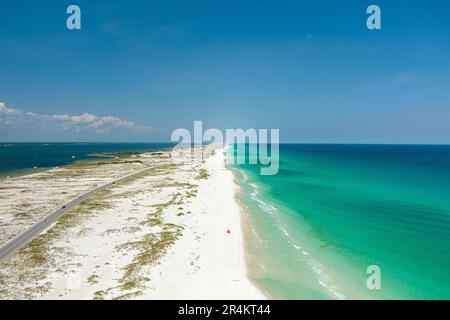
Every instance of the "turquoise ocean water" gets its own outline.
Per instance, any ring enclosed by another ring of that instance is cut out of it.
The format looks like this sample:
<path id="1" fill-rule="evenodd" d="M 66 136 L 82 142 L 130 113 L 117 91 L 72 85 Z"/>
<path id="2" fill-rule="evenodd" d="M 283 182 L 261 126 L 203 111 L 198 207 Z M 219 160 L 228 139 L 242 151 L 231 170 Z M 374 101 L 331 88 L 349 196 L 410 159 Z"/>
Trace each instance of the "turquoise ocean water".
<path id="1" fill-rule="evenodd" d="M 95 159 L 94 153 L 109 152 L 148 151 L 158 150 L 164 148 L 170 147 L 172 144 L 158 143 L 0 143 L 0 177 L 12 176 L 36 172 L 38 170 L 48 169 L 72 163 L 79 160 Z"/>
<path id="2" fill-rule="evenodd" d="M 450 146 L 376 145 L 280 145 L 280 172 L 274 176 L 261 176 L 257 165 L 234 165 L 233 170 L 241 189 L 239 200 L 247 212 L 246 234 L 252 280 L 274 298 L 324 299 L 450 299 Z M 378 265 L 381 271 L 381 290 L 369 290 L 366 285 L 368 276 L 367 267 L 371 265 Z"/>

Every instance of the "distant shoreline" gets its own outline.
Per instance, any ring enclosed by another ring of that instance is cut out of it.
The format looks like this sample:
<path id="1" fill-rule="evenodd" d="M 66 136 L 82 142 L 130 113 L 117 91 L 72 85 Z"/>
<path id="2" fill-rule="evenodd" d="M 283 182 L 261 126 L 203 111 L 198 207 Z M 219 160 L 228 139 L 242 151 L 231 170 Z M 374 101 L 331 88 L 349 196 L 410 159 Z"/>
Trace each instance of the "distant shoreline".
<path id="1" fill-rule="evenodd" d="M 46 142 L 29 142 L 9 143 L 0 143 L 0 180 L 2 179 L 23 176 L 50 170 L 67 165 L 73 164 L 79 161 L 94 161 L 97 159 L 109 157 L 107 154 L 121 153 L 126 152 L 135 152 L 140 153 L 145 152 L 160 151 L 170 148 L 170 144 L 160 143 L 98 143 L 73 142 L 68 143 Z"/>

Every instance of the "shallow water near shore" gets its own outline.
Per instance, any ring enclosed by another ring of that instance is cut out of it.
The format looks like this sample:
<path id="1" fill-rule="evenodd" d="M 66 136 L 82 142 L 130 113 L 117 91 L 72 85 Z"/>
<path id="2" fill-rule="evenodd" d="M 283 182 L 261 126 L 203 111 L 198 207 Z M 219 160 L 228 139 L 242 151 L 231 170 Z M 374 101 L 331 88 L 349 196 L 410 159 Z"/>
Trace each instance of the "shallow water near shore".
<path id="1" fill-rule="evenodd" d="M 450 178 L 450 146 L 376 145 L 280 145 L 280 172 L 274 176 L 261 176 L 257 165 L 234 165 L 233 169 L 241 189 L 239 200 L 247 213 L 247 245 L 252 280 L 274 298 L 287 299 L 367 299 L 371 298 L 392 299 L 450 299 Z M 381 290 L 369 290 L 366 285 L 368 275 L 366 271 L 369 265 L 378 265 L 381 270 Z"/>

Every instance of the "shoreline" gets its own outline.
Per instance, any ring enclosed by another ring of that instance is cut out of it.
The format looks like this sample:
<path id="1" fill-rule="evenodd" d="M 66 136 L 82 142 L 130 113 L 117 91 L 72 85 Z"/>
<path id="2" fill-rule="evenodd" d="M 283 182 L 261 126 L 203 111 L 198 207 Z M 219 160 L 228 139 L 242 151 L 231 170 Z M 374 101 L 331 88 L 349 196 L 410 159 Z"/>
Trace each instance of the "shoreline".
<path id="1" fill-rule="evenodd" d="M 301 228 L 290 228 L 291 224 L 296 222 L 280 214 L 291 209 L 273 201 L 273 199 L 264 195 L 264 184 L 248 175 L 245 170 L 238 167 L 232 171 L 238 179 L 235 181 L 241 181 L 240 189 L 236 196 L 246 219 L 243 223 L 246 236 L 246 243 L 250 252 L 248 260 L 250 280 L 270 299 L 295 299 L 316 300 L 327 299 L 346 300 L 349 288 L 338 286 L 335 281 L 337 272 L 328 266 L 332 265 L 309 243 L 300 241 L 301 235 L 295 233 L 301 230 L 308 230 Z M 278 237 L 276 241 L 272 243 L 282 240 L 283 247 L 269 244 L 267 234 Z M 286 279 L 298 286 L 292 290 L 289 286 L 281 287 Z M 261 217 L 258 212 L 267 213 L 266 209 L 272 212 L 266 217 Z M 284 251 L 291 250 L 291 255 L 280 255 L 280 250 Z M 284 262 L 281 266 L 286 268 L 280 271 L 280 261 Z M 255 209 L 254 205 L 258 205 L 263 204 L 261 208 Z M 245 188 L 251 186 L 251 191 Z M 260 223 L 264 220 L 264 225 Z"/>
<path id="2" fill-rule="evenodd" d="M 116 154 L 127 153 L 149 153 L 157 151 L 166 151 L 170 149 L 169 143 L 162 142 L 152 143 L 146 143 L 132 142 L 128 143 L 116 142 L 47 142 L 10 142 L 0 144 L 1 151 L 5 152 L 11 149 L 27 146 L 36 146 L 37 150 L 24 150 L 24 157 L 30 161 L 23 163 L 21 161 L 19 167 L 0 170 L 0 180 L 26 176 L 55 169 L 61 167 L 72 165 L 84 161 L 95 161 L 101 159 L 112 159 L 116 158 Z M 58 160 L 49 162 L 46 152 L 50 148 L 54 148 L 59 146 L 71 146 L 76 148 L 72 150 L 66 150 L 62 153 L 56 154 Z M 34 162 L 30 162 L 34 152 L 37 152 L 39 160 L 44 155 L 44 163 Z M 78 146 L 85 147 L 82 151 L 76 149 Z M 11 151 L 4 154 L 11 157 Z M 95 146 L 99 146 L 101 149 L 94 150 Z M 8 161 L 4 164 L 8 165 Z"/>
<path id="3" fill-rule="evenodd" d="M 195 299 L 227 300 L 268 299 L 248 277 L 248 269 L 246 261 L 245 246 L 240 206 L 235 199 L 237 185 L 234 182 L 234 175 L 226 166 L 223 148 L 215 148 L 212 154 L 203 164 L 208 173 L 209 177 L 198 182 L 198 196 L 189 204 L 187 209 L 201 213 L 195 217 L 189 217 L 190 222 L 185 224 L 190 226 L 193 233 L 185 232 L 184 238 L 176 243 L 172 251 L 162 263 L 150 274 L 165 274 L 165 280 L 161 277 L 154 281 L 155 293 L 144 298 L 157 299 L 175 299 L 190 300 Z M 194 241 L 196 246 L 194 262 L 196 270 L 187 277 L 180 275 L 179 270 L 187 269 L 188 256 Z M 159 289 L 167 286 L 177 293 L 174 295 Z M 181 288 L 180 283 L 185 283 Z"/>
<path id="4" fill-rule="evenodd" d="M 103 158 L 104 160 L 117 158 L 118 157 L 98 154 L 92 153 L 94 154 L 86 154 L 86 156 L 91 158 L 81 159 L 75 159 L 74 161 L 66 163 L 61 165 L 46 167 L 30 167 L 11 170 L 0 173 L 0 180 L 5 179 L 25 177 L 30 175 L 37 174 L 50 171 L 67 166 L 73 165 L 82 162 L 89 162 L 99 160 Z M 145 152 L 140 152 L 143 153 Z"/>
<path id="5" fill-rule="evenodd" d="M 266 290 L 255 281 L 252 276 L 252 262 L 255 257 L 252 257 L 249 251 L 249 242 L 255 239 L 253 234 L 251 230 L 250 221 L 250 213 L 248 210 L 240 200 L 241 193 L 243 192 L 242 188 L 239 184 L 236 179 L 236 175 L 235 171 L 231 168 L 227 166 L 227 169 L 232 173 L 233 177 L 233 183 L 235 184 L 236 192 L 235 190 L 234 200 L 238 205 L 240 210 L 241 230 L 243 237 L 243 247 L 246 266 L 246 272 L 248 280 L 269 300 L 273 298 L 267 290 Z"/>

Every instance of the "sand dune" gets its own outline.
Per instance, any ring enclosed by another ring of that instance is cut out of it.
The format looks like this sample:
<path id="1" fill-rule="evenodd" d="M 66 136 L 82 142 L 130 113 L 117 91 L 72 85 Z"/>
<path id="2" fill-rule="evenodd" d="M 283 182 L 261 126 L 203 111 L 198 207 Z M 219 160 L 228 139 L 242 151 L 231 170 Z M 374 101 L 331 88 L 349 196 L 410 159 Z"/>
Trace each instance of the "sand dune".
<path id="1" fill-rule="evenodd" d="M 206 299 L 257 299 L 265 297 L 247 278 L 239 207 L 234 198 L 236 188 L 232 174 L 225 166 L 223 149 L 213 150 L 209 147 L 206 157 L 185 158 L 181 163 L 172 161 L 168 152 L 124 156 L 109 161 L 83 163 L 33 175 L 3 181 L 0 196 L 10 195 L 20 187 L 25 191 L 15 194 L 15 198 L 9 200 L 8 205 L 28 204 L 21 219 L 15 219 L 13 214 L 2 217 L 2 230 L 8 230 L 6 238 L 10 238 L 46 214 L 55 206 L 103 181 L 109 177 L 114 178 L 136 171 L 145 166 L 153 166 L 154 170 L 124 182 L 87 200 L 64 216 L 49 229 L 2 264 L 0 270 L 0 298 L 5 299 Z M 31 196 L 34 190 L 39 190 L 39 197 Z M 59 185 L 55 193 L 54 185 Z M 197 154 L 202 150 L 196 149 Z"/>

